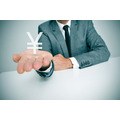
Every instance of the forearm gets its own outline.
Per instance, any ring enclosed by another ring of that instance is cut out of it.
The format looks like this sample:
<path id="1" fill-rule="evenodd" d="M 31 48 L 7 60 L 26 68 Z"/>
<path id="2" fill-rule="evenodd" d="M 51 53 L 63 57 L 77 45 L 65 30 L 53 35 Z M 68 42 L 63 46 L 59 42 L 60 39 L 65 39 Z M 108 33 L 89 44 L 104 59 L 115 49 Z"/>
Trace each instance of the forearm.
<path id="1" fill-rule="evenodd" d="M 107 61 L 109 59 L 110 55 L 110 52 L 109 51 L 106 47 L 102 46 L 104 47 L 99 47 L 93 50 L 86 53 L 80 54 L 82 55 L 75 56 L 76 60 L 78 61 L 79 65 L 80 68 L 84 68 L 90 66 L 103 62 Z"/>

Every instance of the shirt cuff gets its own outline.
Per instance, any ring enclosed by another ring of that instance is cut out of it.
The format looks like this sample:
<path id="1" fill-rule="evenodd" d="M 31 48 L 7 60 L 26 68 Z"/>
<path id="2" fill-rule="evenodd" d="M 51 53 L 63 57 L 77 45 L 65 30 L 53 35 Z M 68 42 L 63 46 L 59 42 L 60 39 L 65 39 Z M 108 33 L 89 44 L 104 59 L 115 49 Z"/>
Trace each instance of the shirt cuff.
<path id="1" fill-rule="evenodd" d="M 46 70 L 42 71 L 40 69 L 36 71 L 41 72 L 50 72 L 50 71 L 52 67 L 52 61 L 50 65 Z"/>
<path id="2" fill-rule="evenodd" d="M 77 61 L 74 57 L 72 57 L 68 59 L 72 60 L 71 61 L 73 65 L 73 69 L 79 69 L 79 65 Z"/>

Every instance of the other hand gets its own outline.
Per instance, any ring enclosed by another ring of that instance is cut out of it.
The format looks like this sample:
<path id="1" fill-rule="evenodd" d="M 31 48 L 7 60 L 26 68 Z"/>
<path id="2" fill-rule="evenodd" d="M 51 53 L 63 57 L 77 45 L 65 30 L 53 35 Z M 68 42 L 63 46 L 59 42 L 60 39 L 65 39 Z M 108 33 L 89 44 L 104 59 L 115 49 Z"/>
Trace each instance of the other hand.
<path id="1" fill-rule="evenodd" d="M 53 57 L 54 66 L 54 70 L 59 71 L 57 70 L 62 70 L 72 68 L 73 66 L 71 60 L 68 58 L 63 57 L 61 54 L 59 54 Z"/>

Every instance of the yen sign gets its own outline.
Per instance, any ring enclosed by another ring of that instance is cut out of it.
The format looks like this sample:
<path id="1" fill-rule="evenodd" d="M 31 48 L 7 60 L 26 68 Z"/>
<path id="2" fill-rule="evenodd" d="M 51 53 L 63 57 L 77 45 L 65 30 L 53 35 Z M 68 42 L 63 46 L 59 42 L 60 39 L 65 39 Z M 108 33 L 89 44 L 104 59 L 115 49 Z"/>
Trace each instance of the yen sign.
<path id="1" fill-rule="evenodd" d="M 43 32 L 40 32 L 36 38 L 35 42 L 31 34 L 29 33 L 31 32 L 27 32 L 27 34 L 31 41 L 31 43 L 27 43 L 27 45 L 32 45 L 32 47 L 27 47 L 27 49 L 33 49 L 33 54 L 36 54 L 36 50 L 38 49 L 42 49 L 42 47 L 38 47 L 38 45 L 42 45 L 42 43 L 38 43 L 38 41 L 40 38 Z"/>

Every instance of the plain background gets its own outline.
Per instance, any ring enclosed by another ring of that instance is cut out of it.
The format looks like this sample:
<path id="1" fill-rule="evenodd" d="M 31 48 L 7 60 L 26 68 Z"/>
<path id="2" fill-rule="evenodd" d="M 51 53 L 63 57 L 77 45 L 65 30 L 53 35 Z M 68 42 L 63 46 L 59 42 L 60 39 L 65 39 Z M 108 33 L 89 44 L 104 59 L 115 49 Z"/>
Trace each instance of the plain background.
<path id="1" fill-rule="evenodd" d="M 26 33 L 26 32 L 30 32 L 34 39 L 36 38 L 38 31 L 38 25 L 46 21 L 47 20 L 8 20 L 4 21 L 0 21 L 0 56 L 2 56 L 1 59 L 2 62 L 0 62 L 0 72 L 3 72 L 12 71 L 16 70 L 17 66 L 17 64 L 13 62 L 12 57 L 13 54 L 22 52 L 23 51 L 27 49 L 27 42 L 31 42 Z M 116 57 L 120 56 L 120 52 L 119 48 L 120 42 L 119 40 L 120 36 L 120 20 L 93 20 L 94 25 L 99 35 L 103 38 L 109 49 L 111 53 L 111 57 Z"/>

